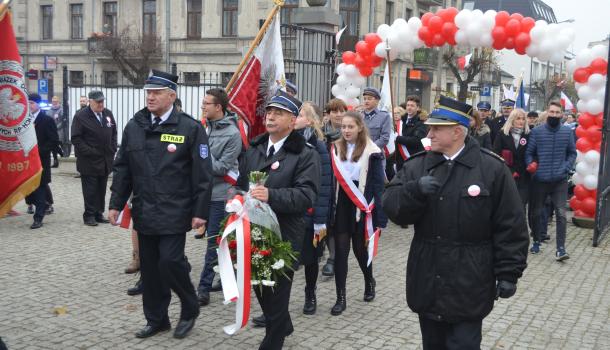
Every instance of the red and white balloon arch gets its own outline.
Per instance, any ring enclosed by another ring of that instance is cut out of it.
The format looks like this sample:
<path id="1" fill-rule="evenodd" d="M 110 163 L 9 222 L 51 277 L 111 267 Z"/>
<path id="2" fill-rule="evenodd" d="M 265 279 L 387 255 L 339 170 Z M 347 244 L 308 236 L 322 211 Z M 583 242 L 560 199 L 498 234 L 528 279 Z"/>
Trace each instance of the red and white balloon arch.
<path id="1" fill-rule="evenodd" d="M 439 47 L 447 45 L 469 48 L 481 47 L 499 50 L 510 49 L 521 55 L 525 55 L 558 65 L 564 60 L 564 53 L 574 40 L 575 32 L 569 24 L 548 23 L 542 20 L 535 20 L 517 13 L 510 14 L 504 11 L 458 10 L 452 7 L 424 14 L 421 18 L 413 17 L 407 20 L 398 17 L 391 25 L 381 24 L 375 33 L 366 34 L 355 46 L 355 50 L 342 52 L 342 63 L 337 66 L 337 80 L 331 91 L 334 96 L 345 101 L 348 106 L 360 105 L 359 97 L 368 77 L 389 56 L 385 48 L 390 48 L 389 59 L 393 60 L 400 54 L 410 53 L 415 49 L 423 47 Z M 592 48 L 583 50 L 576 55 L 575 59 L 568 62 L 568 70 L 573 76 L 580 100 L 577 104 L 578 111 L 582 113 L 579 119 L 580 126 L 576 129 L 578 157 L 573 181 L 576 185 L 575 194 L 570 200 L 570 204 L 578 217 L 593 217 L 595 213 L 603 116 L 607 70 L 608 46 L 599 45 Z"/>

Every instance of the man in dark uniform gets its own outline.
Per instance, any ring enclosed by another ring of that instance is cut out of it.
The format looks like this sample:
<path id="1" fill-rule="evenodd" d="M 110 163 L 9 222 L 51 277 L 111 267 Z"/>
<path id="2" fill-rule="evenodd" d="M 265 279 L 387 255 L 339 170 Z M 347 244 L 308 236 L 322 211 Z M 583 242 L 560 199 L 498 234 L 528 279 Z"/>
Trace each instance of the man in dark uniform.
<path id="1" fill-rule="evenodd" d="M 524 213 L 519 195 L 510 171 L 500 158 L 467 136 L 472 106 L 441 96 L 440 103 L 426 122 L 430 127 L 431 151 L 412 156 L 386 189 L 383 201 L 384 210 L 392 221 L 398 224 L 415 224 L 415 232 L 408 259 L 406 284 L 408 305 L 419 317 L 424 349 L 480 349 L 482 320 L 492 310 L 495 297 L 509 298 L 516 292 L 516 284 L 526 266 L 528 236 Z"/>
<path id="2" fill-rule="evenodd" d="M 73 120 L 71 135 L 71 141 L 75 148 L 77 170 L 81 175 L 81 181 L 85 210 L 83 216 L 84 224 L 91 226 L 96 226 L 100 223 L 109 223 L 103 216 L 108 175 L 112 169 L 112 164 L 117 148 L 117 132 L 115 120 L 111 111 L 104 107 L 104 94 L 100 91 L 90 91 L 89 96 L 89 106 L 82 109 L 76 114 Z"/>
<path id="3" fill-rule="evenodd" d="M 48 206 L 47 201 L 47 192 L 49 189 L 48 185 L 51 181 L 51 152 L 57 148 L 59 143 L 59 139 L 55 122 L 52 117 L 48 116 L 45 111 L 41 110 L 39 104 L 42 101 L 40 95 L 36 93 L 29 94 L 29 105 L 30 113 L 33 117 L 38 146 L 39 155 L 42 167 L 42 173 L 39 187 L 26 198 L 26 203 L 32 203 L 35 207 L 35 211 L 33 217 L 34 221 L 30 228 L 37 229 L 43 226 L 42 221 Z"/>
<path id="4" fill-rule="evenodd" d="M 423 121 L 420 118 L 420 101 L 419 97 L 413 95 L 407 97 L 406 104 L 406 113 L 401 117 L 402 133 L 396 137 L 396 150 L 395 154 L 396 160 L 396 170 L 400 171 L 406 159 L 411 155 L 415 154 L 424 150 L 424 147 L 421 140 L 427 136 L 427 128 Z M 406 147 L 406 153 L 402 149 L 398 149 L 402 146 Z"/>
<path id="5" fill-rule="evenodd" d="M 269 204 L 277 216 L 283 240 L 290 242 L 295 252 L 301 251 L 305 233 L 304 213 L 315 204 L 320 181 L 320 162 L 318 154 L 294 128 L 301 104 L 296 98 L 285 93 L 274 96 L 267 106 L 265 125 L 267 132 L 254 140 L 240 163 L 240 176 L 238 184 L 243 190 L 250 190 L 253 197 Z M 287 277 L 280 278 L 275 287 L 262 287 L 262 291 L 258 288 L 254 289 L 264 314 L 266 333 L 259 349 L 274 350 L 282 348 L 285 337 L 293 332 L 293 327 L 288 309 L 293 275 L 293 271 L 286 271 Z M 248 176 L 251 171 L 261 171 L 269 174 L 264 186 L 249 188 Z"/>
<path id="6" fill-rule="evenodd" d="M 502 129 L 507 120 L 515 105 L 515 101 L 511 99 L 505 99 L 501 101 L 501 115 L 491 121 L 490 130 L 491 128 L 491 141 L 493 146 L 493 144 L 496 136 Z"/>
<path id="7" fill-rule="evenodd" d="M 192 228 L 196 229 L 204 226 L 207 220 L 211 194 L 211 181 L 209 151 L 206 134 L 200 123 L 185 113 L 177 112 L 173 106 L 176 96 L 178 76 L 154 70 L 145 85 L 147 107 L 137 112 L 125 127 L 120 148 L 114 163 L 112 193 L 109 208 L 109 218 L 112 224 L 116 224 L 119 213 L 132 193 L 132 216 L 135 229 L 138 233 L 141 275 L 143 283 L 143 309 L 148 324 L 135 335 L 139 338 L 146 338 L 171 328 L 167 311 L 171 297 L 170 289 L 177 294 L 181 301 L 181 316 L 174 333 L 175 338 L 184 338 L 192 328 L 199 313 L 199 306 L 194 288 L 189 276 L 189 266 L 184 252 L 186 232 Z"/>
<path id="8" fill-rule="evenodd" d="M 491 116 L 491 106 L 490 102 L 482 101 L 477 104 L 477 109 L 479 112 L 482 120 L 490 129 L 491 130 L 492 121 Z"/>

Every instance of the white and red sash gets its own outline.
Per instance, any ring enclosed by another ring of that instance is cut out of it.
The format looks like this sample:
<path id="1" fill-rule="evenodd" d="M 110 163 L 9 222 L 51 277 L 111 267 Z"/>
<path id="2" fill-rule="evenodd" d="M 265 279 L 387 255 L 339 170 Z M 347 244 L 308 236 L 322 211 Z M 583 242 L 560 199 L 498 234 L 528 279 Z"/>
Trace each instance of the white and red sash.
<path id="1" fill-rule="evenodd" d="M 235 324 L 223 327 L 224 332 L 229 335 L 233 335 L 242 328 L 246 326 L 249 318 L 251 293 L 251 258 L 250 223 L 247 212 L 243 208 L 244 199 L 242 195 L 238 195 L 227 202 L 225 209 L 230 215 L 228 219 L 224 230 L 221 234 L 221 238 L 218 249 L 218 263 L 224 297 L 224 303 L 236 302 Z M 237 280 L 236 278 L 229 248 L 228 235 L 233 231 L 235 232 L 237 257 L 236 270 Z"/>
<path id="2" fill-rule="evenodd" d="M 331 162 L 334 174 L 341 187 L 353 203 L 361 212 L 365 213 L 365 241 L 367 242 L 368 258 L 367 266 L 371 264 L 373 259 L 377 254 L 379 235 L 380 237 L 380 230 L 374 230 L 373 225 L 373 217 L 372 213 L 375 207 L 374 199 L 369 203 L 366 199 L 363 194 L 349 178 L 345 170 L 342 166 L 339 158 L 335 151 L 334 144 L 331 149 Z"/>
<path id="3" fill-rule="evenodd" d="M 118 218 L 117 219 L 118 225 L 122 228 L 127 229 L 131 228 L 132 224 L 131 215 L 131 209 L 128 204 L 126 204 L 123 210 L 119 212 Z"/>
<path id="4" fill-rule="evenodd" d="M 223 180 L 227 183 L 231 184 L 232 186 L 236 186 L 239 175 L 239 171 L 230 170 L 227 174 L 223 176 Z"/>
<path id="5" fill-rule="evenodd" d="M 406 147 L 407 146 L 401 145 L 403 144 L 398 144 L 398 150 L 403 160 L 406 161 L 410 156 L 410 154 Z M 398 136 L 403 136 L 402 134 L 403 130 L 402 126 L 403 126 L 402 120 L 399 120 L 396 124 L 396 128 Z"/>

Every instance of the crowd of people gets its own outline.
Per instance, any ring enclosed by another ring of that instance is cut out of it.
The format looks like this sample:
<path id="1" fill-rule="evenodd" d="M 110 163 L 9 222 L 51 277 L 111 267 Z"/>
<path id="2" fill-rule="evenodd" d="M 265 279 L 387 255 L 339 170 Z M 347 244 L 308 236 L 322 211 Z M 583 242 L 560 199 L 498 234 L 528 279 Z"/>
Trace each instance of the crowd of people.
<path id="1" fill-rule="evenodd" d="M 244 145 L 236 116 L 228 110 L 229 97 L 223 89 L 209 89 L 201 103 L 204 118 L 201 122 L 181 111 L 177 97 L 177 76 L 155 70 L 145 83 L 146 107 L 136 113 L 124 128 L 120 147 L 117 143 L 117 126 L 112 112 L 104 107 L 105 96 L 97 90 L 80 99 L 81 108 L 74 116 L 71 132 L 84 201 L 83 224 L 91 226 L 106 223 L 118 224 L 120 212 L 129 205 L 133 220 L 132 241 L 133 255 L 125 273 L 140 273 L 140 280 L 127 294 L 142 296 L 146 326 L 136 333 L 137 338 L 146 338 L 171 329 L 168 312 L 172 290 L 181 300 L 180 319 L 174 330 L 174 338 L 187 337 L 203 307 L 210 303 L 210 293 L 223 288 L 215 279 L 217 240 L 229 195 L 239 189 L 270 206 L 277 216 L 282 236 L 299 254 L 299 264 L 304 266 L 305 286 L 302 313 L 310 316 L 317 312 L 316 290 L 319 271 L 335 279 L 336 301 L 329 312 L 337 317 L 347 309 L 348 292 L 346 286 L 350 248 L 355 256 L 363 276 L 363 301 L 372 303 L 376 295 L 376 282 L 368 249 L 367 224 L 381 233 L 390 220 L 404 228 L 413 224 L 414 232 L 407 264 L 407 303 L 418 314 L 425 349 L 479 348 L 483 318 L 493 309 L 494 299 L 511 297 L 526 266 L 528 250 L 535 255 L 549 238 L 546 229 L 553 212 L 557 221 L 556 260 L 569 259 L 565 244 L 568 179 L 576 157 L 573 119 L 562 123 L 562 105 L 552 101 L 543 115 L 514 108 L 515 101 L 504 100 L 495 119 L 489 102 L 480 102 L 476 107 L 442 96 L 433 110 L 424 113 L 418 96 L 411 96 L 391 114 L 379 108 L 380 92 L 371 87 L 364 89 L 362 106 L 352 110 L 340 99 L 331 99 L 324 108 L 298 99 L 298 87 L 291 83 L 285 91 L 281 90 L 266 103 L 265 132 Z M 294 272 L 290 271 L 273 286 L 254 289 L 263 313 L 251 321 L 267 330 L 259 349 L 281 349 L 285 340 L 294 330 L 288 308 Z M 35 207 L 33 229 L 39 228 L 52 200 L 50 189 L 50 161 L 59 139 L 54 119 L 39 110 L 40 95 L 29 95 L 44 170 L 41 185 L 27 200 Z M 199 230 L 195 237 L 208 239 L 197 260 L 203 268 L 196 288 L 190 278 L 191 265 L 184 252 L 187 231 Z M 254 170 L 268 173 L 266 183 L 249 187 L 248 174 Z M 107 180 L 113 172 L 108 215 L 104 216 Z M 321 269 L 319 264 L 327 249 L 328 257 Z M 430 143 L 428 152 L 422 140 L 428 138 Z"/>

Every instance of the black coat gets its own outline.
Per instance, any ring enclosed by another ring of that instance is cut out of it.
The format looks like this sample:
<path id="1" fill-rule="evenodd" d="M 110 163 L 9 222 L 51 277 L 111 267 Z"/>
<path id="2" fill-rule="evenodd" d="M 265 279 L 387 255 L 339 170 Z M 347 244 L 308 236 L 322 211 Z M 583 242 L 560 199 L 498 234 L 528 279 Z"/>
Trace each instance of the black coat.
<path id="1" fill-rule="evenodd" d="M 434 152 L 424 152 L 410 158 L 387 188 L 383 199 L 384 209 L 391 220 L 399 224 L 414 224 L 415 233 L 410 250 L 407 267 L 407 303 L 412 310 L 427 317 L 449 322 L 471 321 L 483 319 L 491 310 L 494 303 L 496 280 L 504 280 L 516 283 L 525 269 L 529 239 L 522 205 L 516 186 L 508 169 L 497 155 L 481 147 L 470 138 L 462 152 L 452 163 L 446 162 L 442 154 Z M 449 175 L 437 194 L 427 198 L 418 191 L 417 180 L 428 174 L 438 174 L 447 171 Z M 473 185 L 479 186 L 479 195 L 471 195 L 473 189 Z"/>
<path id="2" fill-rule="evenodd" d="M 57 149 L 59 145 L 59 139 L 56 125 L 54 120 L 45 111 L 41 110 L 40 111 L 34 122 L 39 154 L 42 166 L 41 185 L 45 185 L 51 182 L 51 162 L 50 160 L 51 152 Z"/>
<path id="3" fill-rule="evenodd" d="M 96 116 L 89 106 L 78 111 L 74 117 L 71 130 L 71 141 L 75 148 L 76 162 L 77 170 L 81 175 L 100 176 L 107 176 L 112 170 L 112 164 L 117 148 L 117 130 L 115 120 L 111 111 L 107 109 L 102 110 L 102 123 L 99 122 Z"/>
<path id="4" fill-rule="evenodd" d="M 504 118 L 501 114 L 500 116 L 496 118 L 491 120 L 489 125 L 491 130 L 491 135 L 490 133 L 491 139 L 491 144 L 493 145 L 495 141 L 496 136 L 503 131 L 502 130 L 503 127 L 506 122 L 507 118 Z"/>
<path id="5" fill-rule="evenodd" d="M 428 132 L 428 128 L 420 118 L 418 113 L 407 122 L 408 119 L 407 114 L 403 115 L 401 119 L 402 127 L 402 135 L 398 135 L 396 138 L 396 148 L 400 147 L 400 145 L 404 145 L 411 155 L 424 151 L 424 148 L 421 139 L 426 137 Z M 397 148 L 395 153 L 396 161 L 396 169 L 400 170 L 405 162 Z"/>
<path id="6" fill-rule="evenodd" d="M 183 234 L 191 229 L 191 221 L 193 217 L 208 219 L 212 187 L 212 179 L 207 136 L 201 124 L 186 114 L 174 109 L 166 121 L 153 130 L 150 113 L 146 107 L 135 114 L 125 127 L 120 148 L 114 162 L 112 189 L 109 209 L 122 210 L 133 191 L 132 206 L 132 216 L 134 223 L 134 229 L 140 233 L 150 235 Z M 176 150 L 171 151 L 174 145 Z"/>
<path id="7" fill-rule="evenodd" d="M 266 157 L 269 134 L 263 134 L 252 141 L 250 146 L 240 164 L 240 176 L 238 182 L 239 187 L 245 191 L 249 190 L 248 176 L 251 171 L 259 171 L 267 173 L 268 177 L 265 186 L 269 191 L 269 198 L 268 203 L 277 216 L 283 240 L 290 242 L 295 251 L 300 252 L 304 241 L 305 227 L 304 216 L 308 208 L 313 207 L 316 201 L 320 182 L 320 160 L 316 151 L 306 144 L 305 139 L 294 130 L 287 138 L 280 150 L 275 152 L 268 161 Z M 271 165 L 277 161 L 279 166 L 275 169 L 271 169 Z"/>
<path id="8" fill-rule="evenodd" d="M 529 138 L 529 134 L 523 134 L 520 139 L 518 147 L 515 147 L 512 135 L 507 135 L 502 132 L 500 132 L 496 137 L 493 147 L 493 151 L 504 159 L 511 172 L 517 184 L 527 185 L 530 180 L 530 173 L 526 171 L 527 165 L 525 159 L 525 154 Z"/>

